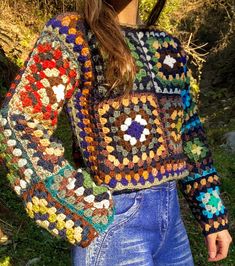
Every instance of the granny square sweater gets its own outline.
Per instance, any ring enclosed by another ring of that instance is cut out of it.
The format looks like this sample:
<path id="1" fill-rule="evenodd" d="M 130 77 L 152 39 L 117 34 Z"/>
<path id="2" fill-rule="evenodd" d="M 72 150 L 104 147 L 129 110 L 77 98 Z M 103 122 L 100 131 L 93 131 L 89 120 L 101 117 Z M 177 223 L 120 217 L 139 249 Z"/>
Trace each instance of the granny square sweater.
<path id="1" fill-rule="evenodd" d="M 52 233 L 74 244 L 87 247 L 97 235 L 105 231 L 115 218 L 115 208 L 111 193 L 124 193 L 129 190 L 146 189 L 167 181 L 177 179 L 181 190 L 188 202 L 193 214 L 200 224 L 204 235 L 228 228 L 227 211 L 220 196 L 220 180 L 214 167 L 211 155 L 190 85 L 190 71 L 187 65 L 187 57 L 178 39 L 152 26 L 135 28 L 121 25 L 124 36 L 138 67 L 132 91 L 124 97 L 117 91 L 109 95 L 105 82 L 104 70 L 106 65 L 95 36 L 80 13 L 64 13 L 50 20 L 45 26 L 22 70 L 17 76 L 5 98 L 0 114 L 0 146 L 1 156 L 9 171 L 7 176 L 14 190 L 23 201 L 27 213 L 39 225 Z M 57 126 L 59 116 L 63 108 L 66 110 L 84 165 L 76 169 L 65 159 L 63 144 L 52 135 Z"/>

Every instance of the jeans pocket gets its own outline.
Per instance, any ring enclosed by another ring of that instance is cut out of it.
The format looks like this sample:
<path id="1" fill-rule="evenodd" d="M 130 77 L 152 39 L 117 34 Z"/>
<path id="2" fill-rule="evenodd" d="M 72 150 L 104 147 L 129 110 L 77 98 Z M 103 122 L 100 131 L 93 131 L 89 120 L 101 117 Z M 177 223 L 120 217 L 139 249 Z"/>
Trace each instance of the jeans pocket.
<path id="1" fill-rule="evenodd" d="M 116 210 L 115 215 L 118 216 L 123 215 L 128 212 L 130 212 L 135 203 L 136 199 L 137 192 L 133 192 L 129 193 L 125 193 L 114 195 L 113 194 L 114 206 Z"/>
<path id="2" fill-rule="evenodd" d="M 133 218 L 133 217 L 137 211 L 139 209 L 142 196 L 142 192 L 133 192 L 129 193 L 125 193 L 113 195 L 114 205 L 115 210 L 114 221 L 111 225 L 111 227 L 119 225 L 128 221 Z"/>

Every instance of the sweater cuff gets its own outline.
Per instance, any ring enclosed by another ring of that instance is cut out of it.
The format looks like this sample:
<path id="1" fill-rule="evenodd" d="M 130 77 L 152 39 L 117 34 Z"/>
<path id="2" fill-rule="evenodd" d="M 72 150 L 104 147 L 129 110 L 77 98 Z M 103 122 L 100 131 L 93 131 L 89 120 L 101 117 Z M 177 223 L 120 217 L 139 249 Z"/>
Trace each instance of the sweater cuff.
<path id="1" fill-rule="evenodd" d="M 227 209 L 224 210 L 224 215 L 220 216 L 217 217 L 212 219 L 208 219 L 207 221 L 199 221 L 199 225 L 200 224 L 203 236 L 205 236 L 205 237 L 210 234 L 214 233 L 227 229 L 229 229 L 228 214 Z"/>

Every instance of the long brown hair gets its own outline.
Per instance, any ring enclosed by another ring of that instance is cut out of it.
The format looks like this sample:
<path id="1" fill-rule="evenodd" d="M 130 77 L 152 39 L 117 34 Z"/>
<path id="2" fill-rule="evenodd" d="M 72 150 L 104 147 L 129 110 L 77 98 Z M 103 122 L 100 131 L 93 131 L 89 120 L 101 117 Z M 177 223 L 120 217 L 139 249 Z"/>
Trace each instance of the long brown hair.
<path id="1" fill-rule="evenodd" d="M 135 76 L 138 70 L 138 67 L 125 40 L 119 24 L 117 14 L 113 6 L 104 0 L 83 0 L 79 6 L 79 8 L 82 12 L 87 23 L 94 33 L 96 35 L 105 64 L 105 76 L 109 90 L 114 90 L 117 86 L 125 94 L 129 92 L 132 89 Z M 163 7 L 161 4 L 163 0 L 159 0 L 150 14 L 151 19 L 147 21 L 146 26 L 151 26 L 157 19 Z M 156 9 L 158 13 L 156 16 Z"/>

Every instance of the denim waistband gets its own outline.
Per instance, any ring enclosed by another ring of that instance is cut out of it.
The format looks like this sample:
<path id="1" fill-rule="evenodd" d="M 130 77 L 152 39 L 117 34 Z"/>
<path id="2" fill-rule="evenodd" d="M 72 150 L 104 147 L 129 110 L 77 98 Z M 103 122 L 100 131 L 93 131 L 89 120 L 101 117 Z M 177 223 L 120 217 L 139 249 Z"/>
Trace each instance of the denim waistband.
<path id="1" fill-rule="evenodd" d="M 114 191 L 113 190 L 112 195 L 117 195 L 127 193 L 137 192 L 150 189 L 158 189 L 162 187 L 166 187 L 170 189 L 171 190 L 175 188 L 176 186 L 176 180 L 169 180 L 171 181 L 167 181 L 157 185 L 152 186 L 152 187 L 140 189 L 126 189 L 119 191 Z"/>

